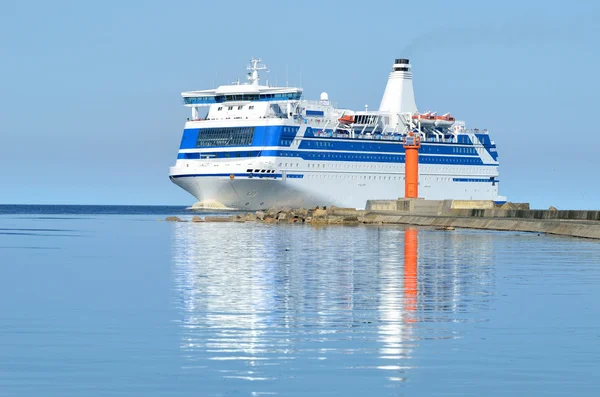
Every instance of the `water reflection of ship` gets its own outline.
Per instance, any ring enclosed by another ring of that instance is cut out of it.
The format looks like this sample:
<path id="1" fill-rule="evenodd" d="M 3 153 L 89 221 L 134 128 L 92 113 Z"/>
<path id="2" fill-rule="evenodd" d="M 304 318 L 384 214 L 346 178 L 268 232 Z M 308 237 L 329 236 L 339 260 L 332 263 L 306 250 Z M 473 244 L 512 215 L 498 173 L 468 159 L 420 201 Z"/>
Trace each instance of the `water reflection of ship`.
<path id="1" fill-rule="evenodd" d="M 175 229 L 174 250 L 175 276 L 183 317 L 181 325 L 183 336 L 182 349 L 188 353 L 187 358 L 193 361 L 207 352 L 212 361 L 224 361 L 235 360 L 245 362 L 250 366 L 255 366 L 257 361 L 264 359 L 263 354 L 267 349 L 262 335 L 269 322 L 269 311 L 273 305 L 272 287 L 274 282 L 272 270 L 267 268 L 270 263 L 267 250 L 252 252 L 252 244 L 245 248 L 245 260 L 237 260 L 236 250 L 224 250 L 206 239 L 207 235 L 199 235 L 188 225 L 181 225 Z M 253 371 L 247 371 L 227 374 L 225 370 L 225 377 L 261 380 L 253 375 Z M 227 231 L 216 229 L 213 241 L 228 241 Z M 253 237 L 239 230 L 240 241 Z"/>
<path id="2" fill-rule="evenodd" d="M 264 227 L 241 225 L 233 230 L 218 224 L 206 224 L 201 231 L 194 224 L 175 224 L 173 254 L 175 282 L 181 313 L 182 350 L 190 367 L 198 366 L 209 367 L 224 377 L 252 380 L 272 380 L 275 376 L 269 365 L 285 366 L 290 360 L 327 359 L 337 354 L 366 359 L 375 348 L 379 362 L 369 368 L 380 370 L 391 381 L 402 381 L 411 367 L 418 343 L 425 335 L 421 322 L 450 321 L 477 305 L 477 297 L 486 297 L 493 286 L 492 250 L 491 239 L 484 234 L 452 233 L 412 229 L 332 228 L 317 230 L 299 227 Z M 450 329 L 446 334 L 436 333 L 435 338 L 454 337 Z M 230 241 L 225 251 L 218 241 Z M 349 364 L 348 368 L 365 368 L 364 366 Z M 378 338 L 368 338 L 375 329 Z M 347 243 L 349 229 L 353 244 Z"/>

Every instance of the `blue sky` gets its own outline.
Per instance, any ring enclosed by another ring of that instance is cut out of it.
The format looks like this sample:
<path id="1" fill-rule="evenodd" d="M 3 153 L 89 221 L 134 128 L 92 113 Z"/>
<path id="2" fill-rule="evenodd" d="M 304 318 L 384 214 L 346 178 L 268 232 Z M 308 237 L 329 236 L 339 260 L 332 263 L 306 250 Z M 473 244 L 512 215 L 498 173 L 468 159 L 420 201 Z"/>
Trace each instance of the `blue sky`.
<path id="1" fill-rule="evenodd" d="M 187 110 L 181 104 L 180 91 L 209 88 L 243 78 L 248 58 L 259 55 L 270 68 L 269 83 L 285 83 L 287 66 L 290 85 L 303 85 L 306 98 L 317 98 L 320 91 L 328 91 L 331 100 L 349 108 L 378 107 L 392 60 L 398 57 L 411 57 L 417 106 L 422 110 L 449 111 L 472 127 L 487 128 L 499 147 L 501 192 L 512 201 L 529 201 L 536 208 L 600 208 L 600 184 L 596 182 L 600 167 L 600 132 L 597 125 L 600 86 L 598 77 L 600 5 L 595 1 L 441 1 L 415 2 L 393 1 L 218 1 L 101 1 L 5 1 L 0 2 L 0 116 L 2 185 L 0 203 L 121 204 L 192 204 L 195 199 L 168 181 L 168 167 L 174 163 Z"/>

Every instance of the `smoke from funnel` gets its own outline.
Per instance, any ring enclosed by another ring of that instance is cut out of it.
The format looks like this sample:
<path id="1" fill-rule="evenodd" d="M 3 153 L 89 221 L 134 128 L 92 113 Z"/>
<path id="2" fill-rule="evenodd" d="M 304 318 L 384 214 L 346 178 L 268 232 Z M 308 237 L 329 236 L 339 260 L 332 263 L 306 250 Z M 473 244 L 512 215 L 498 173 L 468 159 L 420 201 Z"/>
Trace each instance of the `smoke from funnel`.
<path id="1" fill-rule="evenodd" d="M 592 25 L 584 21 L 584 17 L 576 23 L 572 21 L 544 21 L 524 17 L 507 22 L 494 24 L 481 22 L 477 24 L 465 24 L 441 27 L 427 32 L 414 38 L 400 51 L 398 55 L 411 58 L 418 54 L 436 52 L 454 48 L 461 49 L 466 47 L 479 48 L 489 47 L 512 48 L 516 46 L 526 46 L 548 44 L 556 45 L 561 42 L 569 44 L 583 35 L 587 34 L 586 30 Z"/>

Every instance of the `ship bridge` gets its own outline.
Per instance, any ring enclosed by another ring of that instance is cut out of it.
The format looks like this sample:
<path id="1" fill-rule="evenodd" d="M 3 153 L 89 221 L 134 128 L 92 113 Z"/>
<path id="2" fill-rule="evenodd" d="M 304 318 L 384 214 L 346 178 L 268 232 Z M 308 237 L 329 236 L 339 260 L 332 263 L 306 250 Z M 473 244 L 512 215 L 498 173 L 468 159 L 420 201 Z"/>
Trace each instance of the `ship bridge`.
<path id="1" fill-rule="evenodd" d="M 241 84 L 239 81 L 233 84 L 220 86 L 216 89 L 182 92 L 184 106 L 192 108 L 192 120 L 198 120 L 198 108 L 203 107 L 212 107 L 209 111 L 209 118 L 211 113 L 215 115 L 224 108 L 215 105 L 223 104 L 227 110 L 249 110 L 255 110 L 254 106 L 248 106 L 251 102 L 269 103 L 258 108 L 271 107 L 267 104 L 287 104 L 287 114 L 291 114 L 297 102 L 301 100 L 303 89 L 294 87 L 272 87 L 268 85 L 259 85 L 259 71 L 268 71 L 267 67 L 260 64 L 260 59 L 252 58 L 251 63 L 247 68 L 249 71 L 247 75 L 248 83 Z"/>
<path id="2" fill-rule="evenodd" d="M 182 92 L 183 99 L 185 107 L 203 107 L 218 103 L 267 101 L 270 102 L 278 102 L 299 101 L 302 95 L 302 89 L 298 88 L 257 86 L 241 85 L 231 85 L 221 86 L 216 89 L 210 90 Z"/>

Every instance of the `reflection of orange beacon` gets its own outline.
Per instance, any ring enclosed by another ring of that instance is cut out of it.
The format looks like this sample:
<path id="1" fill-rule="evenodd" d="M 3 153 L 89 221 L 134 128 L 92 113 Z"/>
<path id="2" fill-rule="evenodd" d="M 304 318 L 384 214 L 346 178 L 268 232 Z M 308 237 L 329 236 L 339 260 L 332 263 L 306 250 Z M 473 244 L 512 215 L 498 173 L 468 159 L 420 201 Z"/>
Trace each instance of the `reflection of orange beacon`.
<path id="1" fill-rule="evenodd" d="M 416 322 L 415 317 L 408 314 L 416 311 L 418 290 L 417 271 L 418 247 L 418 230 L 414 228 L 406 228 L 404 235 L 404 294 L 405 308 L 407 316 L 406 322 Z"/>
<path id="2" fill-rule="evenodd" d="M 411 131 L 405 138 L 404 142 L 405 154 L 405 198 L 418 198 L 418 153 L 420 146 L 420 135 L 415 135 Z"/>

